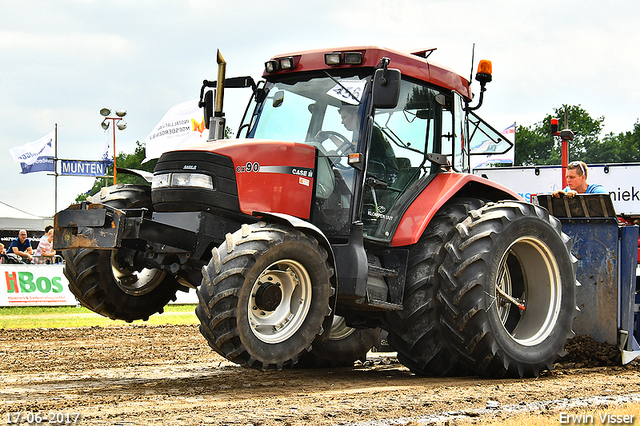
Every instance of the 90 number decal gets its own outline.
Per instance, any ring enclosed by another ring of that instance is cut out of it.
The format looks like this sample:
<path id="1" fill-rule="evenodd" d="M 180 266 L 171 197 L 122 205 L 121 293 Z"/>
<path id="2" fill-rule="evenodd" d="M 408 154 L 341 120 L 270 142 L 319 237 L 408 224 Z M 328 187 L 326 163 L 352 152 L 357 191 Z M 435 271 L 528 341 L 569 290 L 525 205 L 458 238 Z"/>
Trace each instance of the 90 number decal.
<path id="1" fill-rule="evenodd" d="M 259 172 L 260 168 L 260 166 L 258 162 L 247 162 L 245 166 L 237 166 L 236 168 L 236 172 L 238 173 L 242 173 Z"/>

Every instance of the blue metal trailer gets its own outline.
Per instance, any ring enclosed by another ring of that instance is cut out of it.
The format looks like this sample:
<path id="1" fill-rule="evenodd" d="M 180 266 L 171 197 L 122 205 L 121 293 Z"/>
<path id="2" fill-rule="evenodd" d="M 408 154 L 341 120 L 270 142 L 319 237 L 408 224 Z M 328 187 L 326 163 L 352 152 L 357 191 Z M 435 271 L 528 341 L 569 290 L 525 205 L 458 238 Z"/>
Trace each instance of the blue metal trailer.
<path id="1" fill-rule="evenodd" d="M 572 253 L 578 260 L 577 279 L 581 285 L 577 295 L 577 306 L 581 310 L 574 322 L 573 329 L 576 335 L 588 335 L 598 341 L 617 345 L 622 353 L 622 363 L 626 364 L 640 355 L 640 347 L 637 342 L 640 338 L 639 313 L 640 299 L 637 280 L 638 226 L 619 223 L 610 195 L 596 194 L 584 194 L 569 198 L 563 195 L 559 199 L 546 194 L 533 197 L 533 202 L 539 204 L 560 220 L 563 230 L 572 240 Z"/>

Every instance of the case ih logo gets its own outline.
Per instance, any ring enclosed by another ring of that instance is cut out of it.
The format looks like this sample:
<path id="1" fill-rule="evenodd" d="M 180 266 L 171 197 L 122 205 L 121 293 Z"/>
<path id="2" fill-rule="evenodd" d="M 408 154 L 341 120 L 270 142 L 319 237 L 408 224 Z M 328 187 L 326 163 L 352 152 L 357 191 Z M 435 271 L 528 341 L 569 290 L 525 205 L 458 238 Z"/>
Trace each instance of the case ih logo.
<path id="1" fill-rule="evenodd" d="M 184 164 L 183 169 L 190 170 L 196 170 L 197 168 L 197 166 L 195 165 L 185 165 Z"/>

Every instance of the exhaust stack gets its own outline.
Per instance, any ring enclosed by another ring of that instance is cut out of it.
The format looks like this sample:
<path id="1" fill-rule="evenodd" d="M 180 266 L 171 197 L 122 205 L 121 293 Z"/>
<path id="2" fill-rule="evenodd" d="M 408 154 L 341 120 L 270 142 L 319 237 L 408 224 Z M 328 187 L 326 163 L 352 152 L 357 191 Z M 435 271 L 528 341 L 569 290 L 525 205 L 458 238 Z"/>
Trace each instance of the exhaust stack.
<path id="1" fill-rule="evenodd" d="M 215 100 L 214 115 L 209 126 L 209 140 L 217 140 L 224 139 L 225 135 L 226 121 L 223 110 L 224 87 L 226 68 L 226 63 L 218 48 L 217 52 L 218 74 Z"/>

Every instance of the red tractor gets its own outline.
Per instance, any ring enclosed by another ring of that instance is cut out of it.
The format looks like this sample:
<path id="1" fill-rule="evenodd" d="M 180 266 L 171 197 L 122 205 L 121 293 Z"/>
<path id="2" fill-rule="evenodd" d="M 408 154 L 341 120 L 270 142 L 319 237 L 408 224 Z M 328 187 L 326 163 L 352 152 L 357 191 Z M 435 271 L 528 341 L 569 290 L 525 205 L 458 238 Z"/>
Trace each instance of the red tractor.
<path id="1" fill-rule="evenodd" d="M 296 365 L 321 366 L 350 365 L 376 344 L 380 330 L 385 330 L 400 362 L 417 374 L 444 375 L 470 371 L 489 376 L 536 376 L 562 355 L 576 315 L 576 261 L 558 220 L 541 207 L 525 202 L 509 188 L 468 173 L 472 147 L 483 146 L 494 152 L 508 149 L 512 144 L 475 115 L 491 76 L 491 63 L 482 60 L 476 78 L 481 84 L 479 104 L 473 107 L 469 80 L 427 60 L 432 50 L 409 54 L 376 47 L 353 47 L 277 55 L 266 62 L 262 81 L 257 84 L 249 77 L 225 79 L 222 56 L 217 83 L 205 81 L 200 95 L 211 140 L 160 156 L 150 186 L 122 185 L 106 188 L 90 202 L 74 205 L 56 215 L 55 248 L 64 250 L 66 276 L 75 295 L 84 306 L 110 318 L 132 321 L 160 312 L 179 290 L 197 288 L 200 331 L 215 351 L 235 363 L 264 370 Z M 254 92 L 235 140 L 221 139 L 225 126 L 221 99 L 225 88 L 250 87 Z"/>

